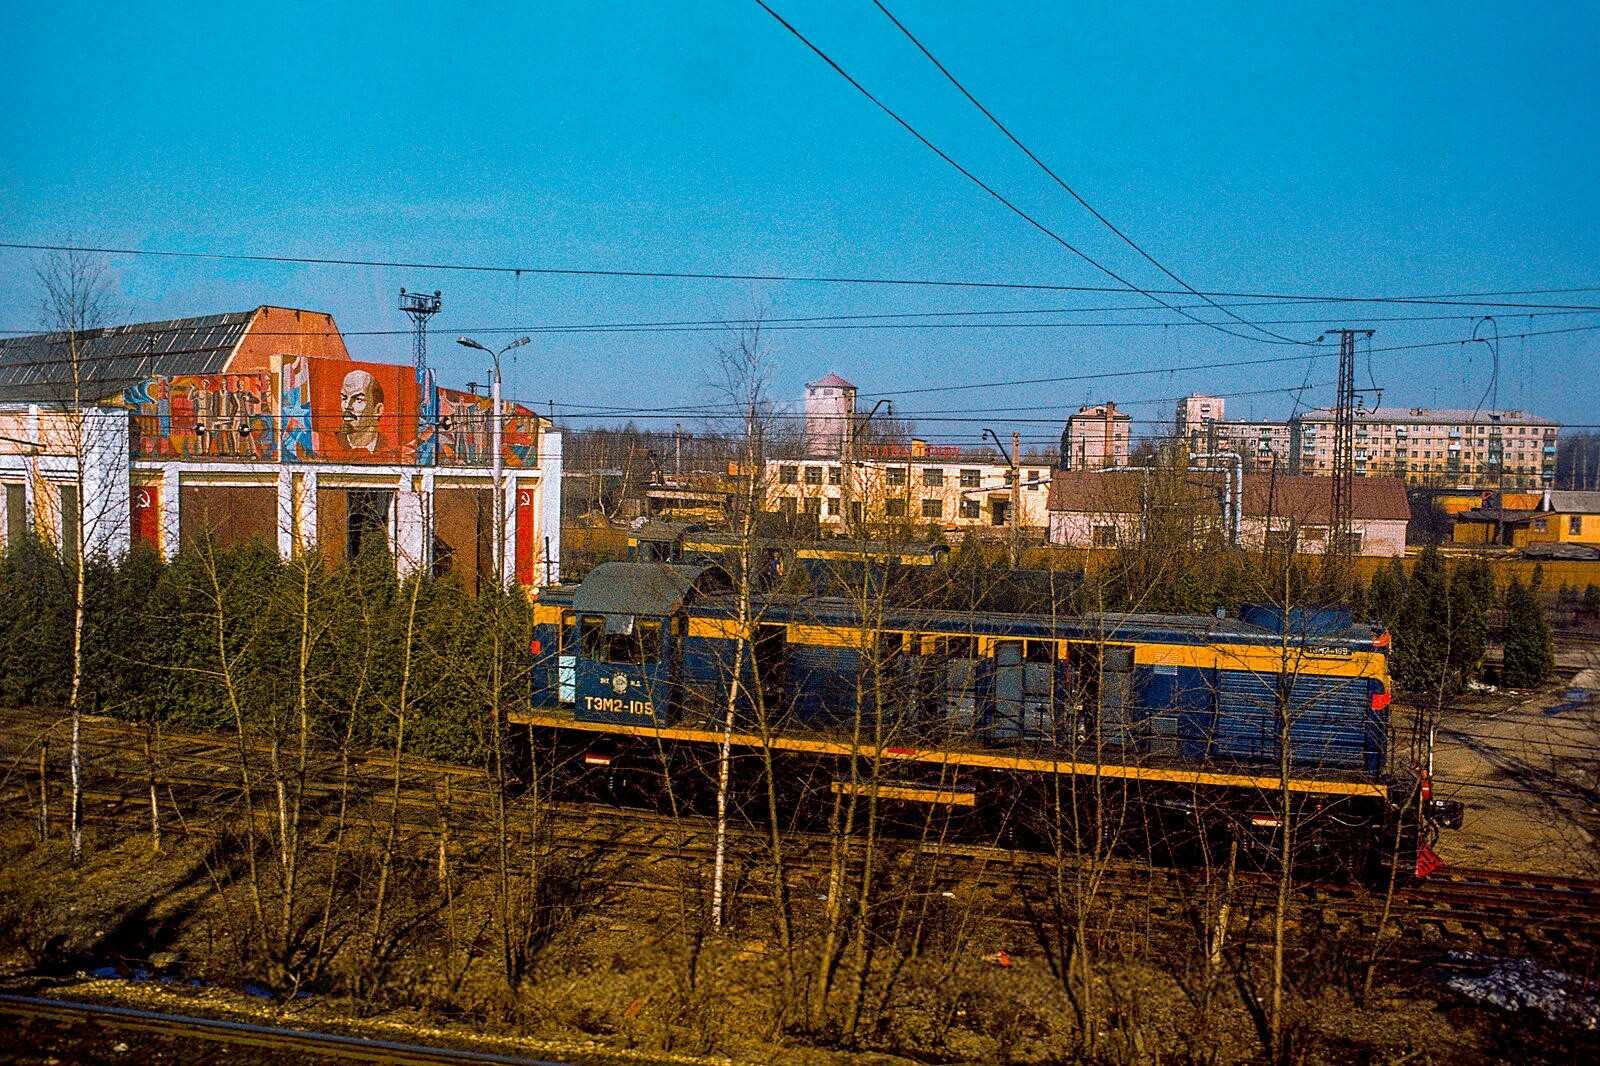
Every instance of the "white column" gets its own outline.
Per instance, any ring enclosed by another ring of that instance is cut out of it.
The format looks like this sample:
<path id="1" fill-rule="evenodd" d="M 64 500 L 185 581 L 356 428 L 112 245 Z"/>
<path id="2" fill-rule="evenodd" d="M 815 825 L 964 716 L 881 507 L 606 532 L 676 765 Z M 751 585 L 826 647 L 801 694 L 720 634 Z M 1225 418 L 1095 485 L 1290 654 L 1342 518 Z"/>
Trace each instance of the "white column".
<path id="1" fill-rule="evenodd" d="M 500 556 L 502 562 L 502 582 L 504 588 L 513 588 L 516 582 L 517 502 L 518 477 L 514 474 L 502 475 L 503 485 L 501 494 L 500 513 L 505 518 L 502 524 Z"/>
<path id="2" fill-rule="evenodd" d="M 131 548 L 131 487 L 129 445 L 129 414 L 120 408 L 92 408 L 84 412 L 82 485 L 84 498 L 80 503 L 81 519 L 84 523 L 85 552 L 90 558 L 98 555 L 116 559 L 123 558 Z"/>
<path id="3" fill-rule="evenodd" d="M 178 553 L 180 538 L 180 478 L 178 465 L 168 463 L 163 467 L 160 504 L 161 522 L 160 545 L 163 556 L 169 561 Z"/>
<path id="4" fill-rule="evenodd" d="M 424 546 L 427 533 L 420 476 L 408 472 L 399 475 L 395 500 L 395 530 L 394 549 L 397 572 L 403 578 L 424 568 Z"/>
<path id="5" fill-rule="evenodd" d="M 316 550 L 318 543 L 318 472 L 313 468 L 304 471 L 300 478 L 298 504 L 300 508 L 299 519 L 301 538 L 300 550 L 310 553 Z"/>
<path id="6" fill-rule="evenodd" d="M 539 539 L 534 546 L 535 557 L 539 562 L 536 584 L 559 582 L 561 578 L 562 482 L 563 454 L 561 433 L 548 429 L 542 435 L 542 447 L 539 455 L 541 518 L 536 534 Z"/>
<path id="7" fill-rule="evenodd" d="M 294 472 L 291 466 L 279 466 L 276 497 L 277 505 L 276 532 L 276 543 L 281 558 L 286 561 L 293 558 L 295 551 L 295 530 L 296 508 Z"/>

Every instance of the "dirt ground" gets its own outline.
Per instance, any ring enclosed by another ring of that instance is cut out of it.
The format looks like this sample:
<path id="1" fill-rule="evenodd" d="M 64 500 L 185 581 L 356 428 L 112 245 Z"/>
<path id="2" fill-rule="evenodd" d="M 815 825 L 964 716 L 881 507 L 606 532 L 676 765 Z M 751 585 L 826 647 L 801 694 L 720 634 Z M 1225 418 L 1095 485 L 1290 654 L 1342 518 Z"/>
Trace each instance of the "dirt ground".
<path id="1" fill-rule="evenodd" d="M 341 994 L 267 998 L 230 944 L 227 923 L 239 919 L 237 892 L 216 892 L 183 876 L 196 857 L 181 841 L 154 855 L 137 835 L 118 840 L 95 833 L 86 863 L 75 871 L 63 859 L 61 844 L 28 847 L 26 826 L 0 827 L 0 844 L 9 854 L 0 876 L 0 983 L 3 990 L 424 1044 L 446 1044 L 558 1062 L 880 1066 L 917 1063 L 1247 1063 L 1259 1060 L 1260 1040 L 1236 981 L 1263 959 L 1259 936 L 1249 958 L 1229 952 L 1242 968 L 1216 986 L 1212 1008 L 1200 1007 L 1194 942 L 1182 930 L 1151 927 L 1097 941 L 1098 1046 L 1087 1058 L 1076 1044 L 1069 1009 L 1035 933 L 980 920 L 960 940 L 907 961 L 879 1024 L 857 1051 L 772 1026 L 777 959 L 770 929 L 753 908 L 741 907 L 728 934 L 699 943 L 699 987 L 686 991 L 671 905 L 660 892 L 615 892 L 575 915 L 552 939 L 520 994 L 510 1001 L 489 995 L 493 967 L 449 991 L 438 969 L 443 959 L 419 941 L 397 959 L 380 1000 L 362 1007 Z M 1450 959 L 1394 959 L 1369 998 L 1357 995 L 1367 946 L 1298 934 L 1290 944 L 1294 1039 L 1307 1066 L 1402 1062 L 1487 1064 L 1506 1061 L 1513 1048 L 1524 1065 L 1589 1061 L 1600 1049 L 1589 1036 L 1547 1024 L 1541 1017 L 1475 1006 L 1443 990 L 1433 974 Z M 0 1062 L 235 1062 L 228 1048 L 196 1057 L 192 1048 L 107 1028 L 0 1025 Z M 123 977 L 98 976 L 109 965 Z"/>
<path id="2" fill-rule="evenodd" d="M 1443 833 L 1436 850 L 1448 864 L 1585 877 L 1600 876 L 1600 809 L 1594 799 L 1600 792 L 1600 665 L 1591 662 L 1570 681 L 1536 693 L 1480 693 L 1458 702 L 1440 716 L 1433 774 L 1438 797 L 1461 800 L 1466 806 L 1463 829 Z"/>

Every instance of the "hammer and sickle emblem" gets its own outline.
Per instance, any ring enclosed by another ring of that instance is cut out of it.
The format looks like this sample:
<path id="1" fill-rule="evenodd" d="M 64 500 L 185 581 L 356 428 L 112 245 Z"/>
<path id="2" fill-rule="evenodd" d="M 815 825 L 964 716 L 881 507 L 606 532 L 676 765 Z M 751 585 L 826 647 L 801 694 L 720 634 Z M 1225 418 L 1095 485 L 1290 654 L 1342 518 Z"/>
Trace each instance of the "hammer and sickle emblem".
<path id="1" fill-rule="evenodd" d="M 136 503 L 136 507 L 141 510 L 150 508 L 152 504 L 151 496 L 148 490 L 141 490 L 138 494 Z"/>

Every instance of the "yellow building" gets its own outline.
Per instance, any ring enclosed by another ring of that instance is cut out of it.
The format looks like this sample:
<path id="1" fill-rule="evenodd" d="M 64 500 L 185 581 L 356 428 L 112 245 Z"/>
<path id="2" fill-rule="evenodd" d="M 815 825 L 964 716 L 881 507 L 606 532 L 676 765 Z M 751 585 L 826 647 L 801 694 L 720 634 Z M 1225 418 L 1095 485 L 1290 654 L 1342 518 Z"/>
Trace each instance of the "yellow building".
<path id="1" fill-rule="evenodd" d="M 1525 531 L 1519 530 L 1513 536 L 1513 544 L 1560 543 L 1600 545 L 1600 492 L 1552 490 L 1545 493 L 1538 511 L 1530 516 Z"/>

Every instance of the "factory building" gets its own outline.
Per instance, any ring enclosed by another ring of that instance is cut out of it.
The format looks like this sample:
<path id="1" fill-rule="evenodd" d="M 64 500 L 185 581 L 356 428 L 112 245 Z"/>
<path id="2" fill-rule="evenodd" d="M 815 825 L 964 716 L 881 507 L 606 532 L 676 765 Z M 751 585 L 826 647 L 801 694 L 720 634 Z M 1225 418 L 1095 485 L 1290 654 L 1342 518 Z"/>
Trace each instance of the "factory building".
<path id="1" fill-rule="evenodd" d="M 399 572 L 457 573 L 473 588 L 493 579 L 497 557 L 506 584 L 539 585 L 559 579 L 561 436 L 527 407 L 507 403 L 501 414 L 501 529 L 494 529 L 493 407 L 487 398 L 437 385 L 431 373 L 403 364 L 354 361 L 329 314 L 260 306 L 250 311 L 0 341 L 0 538 L 8 542 L 29 532 L 70 549 L 81 532 L 86 552 L 116 558 L 144 544 L 170 556 L 203 536 L 225 545 L 257 538 L 275 546 L 284 557 L 316 550 L 331 560 L 353 557 L 377 538 L 393 553 Z"/>

